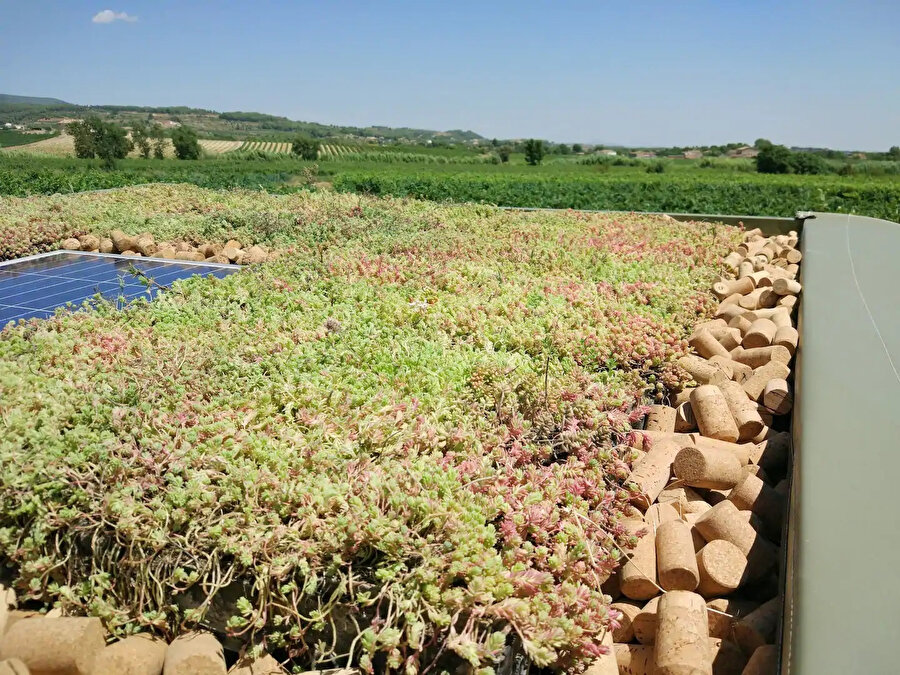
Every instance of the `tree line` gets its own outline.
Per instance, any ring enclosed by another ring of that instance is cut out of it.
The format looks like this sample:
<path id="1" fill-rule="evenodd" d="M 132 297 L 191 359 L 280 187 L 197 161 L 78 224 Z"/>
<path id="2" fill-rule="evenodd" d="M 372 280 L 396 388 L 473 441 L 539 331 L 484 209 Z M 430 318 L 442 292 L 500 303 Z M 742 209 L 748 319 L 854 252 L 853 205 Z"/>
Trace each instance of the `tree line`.
<path id="1" fill-rule="evenodd" d="M 165 158 L 166 134 L 161 124 L 139 121 L 131 124 L 130 134 L 122 127 L 110 122 L 103 121 L 99 116 L 92 115 L 81 120 L 68 124 L 65 129 L 73 137 L 75 157 L 87 159 L 99 158 L 105 168 L 114 168 L 117 160 L 124 158 L 136 149 L 141 157 L 160 159 Z M 172 129 L 170 136 L 176 158 L 183 160 L 200 159 L 202 152 L 196 131 L 183 125 Z M 306 136 L 297 136 L 292 143 L 292 153 L 305 160 L 317 160 L 320 142 Z"/>

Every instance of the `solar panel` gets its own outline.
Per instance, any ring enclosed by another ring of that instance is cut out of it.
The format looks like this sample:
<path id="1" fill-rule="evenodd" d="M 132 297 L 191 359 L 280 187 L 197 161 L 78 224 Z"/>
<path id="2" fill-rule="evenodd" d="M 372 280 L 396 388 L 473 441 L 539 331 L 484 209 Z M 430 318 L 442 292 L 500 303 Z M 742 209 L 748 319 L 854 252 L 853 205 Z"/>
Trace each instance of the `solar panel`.
<path id="1" fill-rule="evenodd" d="M 139 297 L 151 299 L 163 288 L 175 281 L 197 275 L 223 277 L 238 270 L 238 266 L 199 262 L 183 261 L 71 251 L 57 251 L 0 263 L 0 330 L 9 322 L 22 319 L 51 317 L 56 308 L 72 304 L 75 308 L 98 294 L 109 300 L 129 302 Z"/>

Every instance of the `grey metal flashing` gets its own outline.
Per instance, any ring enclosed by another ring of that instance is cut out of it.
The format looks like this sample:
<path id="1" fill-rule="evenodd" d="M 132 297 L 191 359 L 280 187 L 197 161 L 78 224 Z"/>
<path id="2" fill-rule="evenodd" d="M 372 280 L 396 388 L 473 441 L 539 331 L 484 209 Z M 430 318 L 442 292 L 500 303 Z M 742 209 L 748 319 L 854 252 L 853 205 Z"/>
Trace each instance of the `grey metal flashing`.
<path id="1" fill-rule="evenodd" d="M 900 311 L 897 306 L 900 271 L 895 255 L 900 248 L 900 225 L 884 220 L 839 214 L 816 213 L 806 224 L 801 242 L 803 283 L 793 431 L 794 450 L 786 558 L 786 585 L 781 672 L 796 675 L 843 673 L 896 673 L 900 670 L 896 649 L 900 634 L 900 508 L 895 497 L 900 465 Z"/>

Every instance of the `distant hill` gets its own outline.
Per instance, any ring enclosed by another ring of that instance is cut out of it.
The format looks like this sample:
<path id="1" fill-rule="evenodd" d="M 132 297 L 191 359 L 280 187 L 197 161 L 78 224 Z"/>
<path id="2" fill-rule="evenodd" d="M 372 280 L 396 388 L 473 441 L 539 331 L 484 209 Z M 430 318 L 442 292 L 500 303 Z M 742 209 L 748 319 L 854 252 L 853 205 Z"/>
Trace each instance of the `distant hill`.
<path id="1" fill-rule="evenodd" d="M 71 105 L 66 102 L 56 98 L 40 97 L 23 96 L 7 94 L 0 94 L 0 104 L 4 104 L 8 103 L 15 104 L 42 105 Z"/>
<path id="2" fill-rule="evenodd" d="M 30 97 L 0 94 L 0 122 L 11 122 L 28 125 L 44 125 L 59 119 L 95 114 L 126 126 L 134 122 L 144 120 L 161 123 L 169 128 L 180 124 L 194 128 L 201 137 L 228 140 L 261 139 L 285 141 L 300 133 L 322 139 L 340 139 L 398 143 L 470 143 L 484 138 L 473 131 L 456 130 L 442 131 L 422 129 L 375 126 L 362 127 L 331 125 L 322 123 L 291 120 L 284 117 L 255 112 L 223 112 L 180 106 L 157 107 L 110 105 L 76 105 L 52 98 Z"/>

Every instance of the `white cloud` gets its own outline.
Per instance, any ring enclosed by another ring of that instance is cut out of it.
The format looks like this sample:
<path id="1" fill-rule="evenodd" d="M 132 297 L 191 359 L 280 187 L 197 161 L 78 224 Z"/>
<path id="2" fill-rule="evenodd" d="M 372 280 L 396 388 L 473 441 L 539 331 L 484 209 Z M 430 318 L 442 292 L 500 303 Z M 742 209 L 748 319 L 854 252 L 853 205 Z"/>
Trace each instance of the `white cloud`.
<path id="1" fill-rule="evenodd" d="M 92 20 L 95 23 L 107 24 L 117 21 L 136 22 L 138 17 L 129 15 L 124 12 L 115 12 L 109 9 L 105 9 L 97 13 Z"/>

